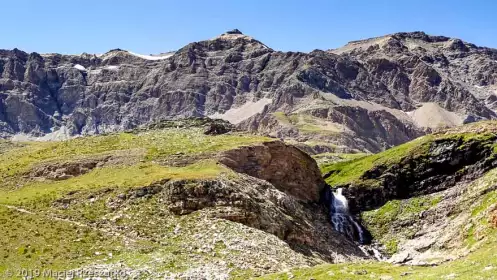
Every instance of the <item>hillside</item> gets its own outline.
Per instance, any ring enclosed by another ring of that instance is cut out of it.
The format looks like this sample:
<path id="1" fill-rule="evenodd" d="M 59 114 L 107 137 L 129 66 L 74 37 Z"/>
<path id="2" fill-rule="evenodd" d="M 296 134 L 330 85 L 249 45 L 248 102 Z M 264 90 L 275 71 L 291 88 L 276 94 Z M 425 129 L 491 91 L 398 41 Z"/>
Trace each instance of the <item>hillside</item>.
<path id="1" fill-rule="evenodd" d="M 304 143 L 312 149 L 334 152 L 354 151 L 375 152 L 409 141 L 436 129 L 486 119 L 494 119 L 497 64 L 497 50 L 476 46 L 458 39 L 428 35 L 421 32 L 400 33 L 350 43 L 341 49 L 305 53 L 276 51 L 256 39 L 233 30 L 211 39 L 191 43 L 176 51 L 158 56 L 142 55 L 120 49 L 115 49 L 100 55 L 89 54 L 73 55 L 26 53 L 18 49 L 0 51 L 0 135 L 5 138 L 15 137 L 19 139 L 38 137 L 45 139 L 64 139 L 78 134 L 88 135 L 132 129 L 158 120 L 208 116 L 225 119 L 243 129 Z"/>
<path id="2" fill-rule="evenodd" d="M 332 188 L 342 187 L 356 213 L 373 236 L 386 256 L 385 261 L 335 265 L 325 265 L 307 269 L 298 269 L 285 273 L 263 277 L 263 279 L 346 279 L 495 279 L 496 260 L 497 200 L 495 185 L 497 177 L 496 168 L 497 122 L 481 122 L 423 137 L 381 153 L 339 162 L 322 164 L 321 169 Z"/>
<path id="3" fill-rule="evenodd" d="M 60 142 L 0 142 L 0 233 L 0 275 L 23 268 L 41 268 L 60 272 L 87 269 L 103 274 L 119 271 L 127 277 L 145 279 L 168 276 L 219 279 L 264 274 L 298 266 L 307 266 L 330 262 L 342 262 L 369 258 L 357 245 L 331 229 L 324 205 L 319 204 L 320 193 L 325 186 L 316 163 L 305 153 L 274 139 L 231 131 L 221 135 L 205 135 L 203 126 L 194 120 L 159 123 L 148 129 L 97 136 L 82 137 Z"/>
<path id="4" fill-rule="evenodd" d="M 24 267 L 41 267 L 58 271 L 74 271 L 88 269 L 104 274 L 119 271 L 126 277 L 144 279 L 155 277 L 223 279 L 243 279 L 260 276 L 270 279 L 340 279 L 344 277 L 398 279 L 438 279 L 445 277 L 457 279 L 491 279 L 497 265 L 495 261 L 496 193 L 497 122 L 480 122 L 431 134 L 374 155 L 349 155 L 323 154 L 314 156 L 320 163 L 319 167 L 311 157 L 299 149 L 275 139 L 234 131 L 228 124 L 199 119 L 155 123 L 148 128 L 55 142 L 0 142 L 0 207 L 1 251 L 0 274 Z M 373 237 L 373 245 L 361 245 L 349 234 L 342 234 L 334 229 L 323 195 L 328 188 L 342 188 L 353 216 Z M 214 131 L 223 131 L 218 135 L 205 135 Z"/>

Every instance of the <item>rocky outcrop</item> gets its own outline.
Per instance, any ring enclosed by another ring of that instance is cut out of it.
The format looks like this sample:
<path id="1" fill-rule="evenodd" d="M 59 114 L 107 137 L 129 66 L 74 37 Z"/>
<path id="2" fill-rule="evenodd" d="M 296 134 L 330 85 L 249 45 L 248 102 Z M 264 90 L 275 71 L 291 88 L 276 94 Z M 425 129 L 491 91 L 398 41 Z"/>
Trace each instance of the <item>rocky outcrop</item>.
<path id="1" fill-rule="evenodd" d="M 361 217 L 361 223 L 369 230 L 384 252 L 391 257 L 390 262 L 417 265 L 433 265 L 460 258 L 475 250 L 487 242 L 494 242 L 495 208 L 497 204 L 496 187 L 496 176 L 497 159 L 495 151 L 497 140 L 495 122 L 484 122 L 442 131 L 422 138 L 379 154 L 333 165 L 328 170 L 328 182 L 336 182 L 333 187 L 341 187 L 352 212 Z M 360 169 L 356 174 L 350 167 Z M 349 178 L 340 182 L 339 178 Z"/>
<path id="2" fill-rule="evenodd" d="M 288 243 L 294 250 L 308 256 L 318 256 L 325 261 L 334 262 L 340 262 L 347 259 L 368 258 L 358 247 L 358 246 L 344 236 L 332 229 L 325 207 L 316 203 L 305 204 L 292 195 L 278 189 L 273 185 L 263 180 L 241 174 L 237 179 L 230 179 L 206 181 L 171 181 L 162 185 L 165 201 L 170 205 L 169 210 L 178 215 L 184 215 L 198 211 L 202 211 L 210 216 L 240 223 L 266 232 L 274 235 Z M 301 185 L 302 191 L 306 189 Z"/>
<path id="3" fill-rule="evenodd" d="M 227 133 L 232 130 L 232 129 L 233 128 L 228 125 L 220 123 L 211 123 L 205 126 L 204 134 L 209 135 L 218 135 Z"/>
<path id="4" fill-rule="evenodd" d="M 136 189 L 126 196 L 130 198 L 143 198 L 161 195 L 170 212 L 179 215 L 188 215 L 195 212 L 201 212 L 209 216 L 243 224 L 276 236 L 289 244 L 291 248 L 307 256 L 319 256 L 320 259 L 331 262 L 340 262 L 347 259 L 369 258 L 353 241 L 333 230 L 328 213 L 328 204 L 323 203 L 321 196 L 326 185 L 314 160 L 299 149 L 279 141 L 275 141 L 249 146 L 245 146 L 220 153 L 217 157 L 218 163 L 232 169 L 235 173 L 208 180 L 164 180 L 145 187 Z"/>
<path id="5" fill-rule="evenodd" d="M 219 157 L 219 162 L 240 173 L 247 174 L 254 177 L 268 181 L 281 191 L 291 195 L 299 200 L 307 202 L 319 202 L 321 191 L 326 186 L 316 163 L 309 155 L 294 147 L 278 141 L 264 143 L 260 145 L 242 147 L 222 153 Z"/>
<path id="6" fill-rule="evenodd" d="M 132 189 L 119 196 L 119 199 L 112 203 L 114 208 L 128 200 L 160 198 L 160 202 L 173 214 L 179 216 L 187 216 L 195 213 L 207 216 L 210 219 L 221 219 L 242 224 L 275 236 L 287 243 L 293 250 L 312 259 L 329 262 L 340 262 L 371 258 L 368 254 L 364 253 L 354 241 L 334 230 L 330 221 L 328 205 L 323 202 L 321 196 L 324 190 L 325 184 L 315 161 L 299 149 L 279 141 L 274 141 L 255 145 L 242 147 L 222 152 L 217 155 L 217 162 L 233 170 L 213 179 L 164 179 L 146 186 Z"/>
<path id="7" fill-rule="evenodd" d="M 49 179 L 52 180 L 63 180 L 74 177 L 82 175 L 87 173 L 93 169 L 104 164 L 110 157 L 110 156 L 101 160 L 93 159 L 71 162 L 47 164 L 41 165 L 43 166 L 36 167 L 30 172 L 29 177 Z"/>

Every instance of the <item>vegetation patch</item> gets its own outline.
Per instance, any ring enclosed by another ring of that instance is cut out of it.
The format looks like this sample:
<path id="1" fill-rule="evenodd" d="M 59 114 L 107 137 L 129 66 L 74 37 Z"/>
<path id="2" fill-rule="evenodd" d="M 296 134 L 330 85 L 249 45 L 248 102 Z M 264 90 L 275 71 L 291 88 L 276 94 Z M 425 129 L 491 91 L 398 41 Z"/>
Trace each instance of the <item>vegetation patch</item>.
<path id="1" fill-rule="evenodd" d="M 471 212 L 471 217 L 476 217 L 480 215 L 491 206 L 497 203 L 497 192 L 493 191 L 486 193 L 482 198 L 481 201 L 475 205 Z"/>
<path id="2" fill-rule="evenodd" d="M 274 112 L 273 115 L 280 123 L 293 126 L 299 130 L 304 133 L 318 134 L 322 134 L 326 135 L 339 133 L 341 130 L 339 126 L 326 121 L 308 114 L 303 113 L 299 113 L 287 114 L 283 112 Z"/>
<path id="3" fill-rule="evenodd" d="M 385 246 L 387 254 L 392 255 L 396 253 L 397 253 L 398 249 L 398 245 L 399 241 L 398 240 L 394 238 L 390 238 L 389 240 L 385 242 Z"/>
<path id="4" fill-rule="evenodd" d="M 0 206 L 0 259 L 0 274 L 7 269 L 11 271 L 23 268 L 39 268 L 68 269 L 77 267 L 90 262 L 101 261 L 106 261 L 121 254 L 125 249 L 124 245 L 121 239 L 89 227 L 81 227 L 72 223 L 50 219 L 42 215 L 22 212 Z"/>
<path id="5" fill-rule="evenodd" d="M 23 145 L 22 143 L 18 143 L 9 141 L 2 139 L 0 139 L 0 154 L 2 154 L 12 149 L 22 147 Z"/>
<path id="6" fill-rule="evenodd" d="M 368 156 L 362 157 L 349 161 L 334 163 L 328 165 L 324 165 L 320 168 L 323 174 L 333 174 L 326 179 L 327 183 L 331 185 L 339 185 L 353 182 L 359 180 L 362 174 L 371 169 L 375 166 L 385 164 L 391 164 L 399 162 L 402 159 L 408 156 L 414 156 L 428 152 L 429 147 L 428 143 L 432 140 L 432 136 L 425 136 L 412 141 L 392 148 L 380 153 Z"/>
<path id="7" fill-rule="evenodd" d="M 334 163 L 341 162 L 349 161 L 361 158 L 367 156 L 367 154 L 363 153 L 323 153 L 315 155 L 311 156 L 316 160 L 317 163 L 320 168 L 321 172 L 323 172 L 324 168 Z"/>
<path id="8" fill-rule="evenodd" d="M 7 141 L 1 141 L 0 169 L 0 274 L 8 269 L 40 267 L 46 269 L 64 270 L 96 266 L 104 267 L 121 264 L 127 269 L 174 273 L 189 269 L 194 265 L 218 263 L 225 262 L 227 255 L 234 256 L 248 246 L 233 249 L 233 245 L 228 246 L 227 240 L 239 247 L 239 236 L 255 234 L 253 230 L 237 233 L 232 231 L 245 230 L 243 225 L 232 226 L 232 222 L 210 219 L 197 213 L 177 216 L 169 212 L 169 205 L 163 201 L 163 195 L 146 194 L 141 196 L 140 190 L 161 180 L 200 180 L 235 176 L 232 171 L 218 164 L 213 158 L 216 153 L 238 147 L 274 140 L 270 138 L 233 132 L 216 136 L 203 135 L 203 128 L 172 128 L 165 130 L 148 130 L 77 138 L 60 142 L 36 142 L 14 143 Z M 108 164 L 98 164 L 85 172 L 67 178 L 52 180 L 48 177 L 30 176 L 34 170 L 48 165 L 63 168 L 67 162 L 78 162 L 83 159 L 116 158 L 120 159 Z M 241 270 L 247 261 L 245 256 L 231 261 L 233 270 Z M 268 259 L 254 258 L 254 262 L 268 263 Z M 182 160 L 181 164 L 175 165 L 174 159 Z M 258 233 L 258 239 L 266 234 Z"/>
<path id="9" fill-rule="evenodd" d="M 397 247 L 399 242 L 399 238 L 411 238 L 412 232 L 410 232 L 409 228 L 394 226 L 396 224 L 401 224 L 405 221 L 415 221 L 419 219 L 419 214 L 437 205 L 441 200 L 441 196 L 427 195 L 429 196 L 415 197 L 404 200 L 391 200 L 381 207 L 375 210 L 367 211 L 361 213 L 361 217 L 365 226 L 370 231 L 374 238 L 384 245 L 388 253 L 391 255 L 397 252 Z M 395 230 L 400 230 L 400 232 L 396 232 Z"/>
<path id="10" fill-rule="evenodd" d="M 290 125 L 292 124 L 290 120 L 287 116 L 286 113 L 282 112 L 274 112 L 273 115 L 279 122 L 283 124 Z"/>

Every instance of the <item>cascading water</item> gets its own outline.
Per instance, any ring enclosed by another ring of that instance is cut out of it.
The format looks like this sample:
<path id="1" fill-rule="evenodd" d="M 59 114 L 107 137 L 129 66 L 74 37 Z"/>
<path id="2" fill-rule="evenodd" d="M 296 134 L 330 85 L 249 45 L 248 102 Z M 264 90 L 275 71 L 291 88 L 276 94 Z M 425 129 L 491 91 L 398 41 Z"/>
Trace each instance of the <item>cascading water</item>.
<path id="1" fill-rule="evenodd" d="M 335 193 L 329 188 L 325 188 L 323 196 L 324 203 L 328 204 L 331 222 L 335 230 L 347 236 L 350 240 L 357 241 L 361 244 L 370 244 L 372 240 L 371 234 L 357 221 L 355 217 L 350 214 L 348 205 L 348 201 L 342 193 L 342 189 L 338 188 Z"/>

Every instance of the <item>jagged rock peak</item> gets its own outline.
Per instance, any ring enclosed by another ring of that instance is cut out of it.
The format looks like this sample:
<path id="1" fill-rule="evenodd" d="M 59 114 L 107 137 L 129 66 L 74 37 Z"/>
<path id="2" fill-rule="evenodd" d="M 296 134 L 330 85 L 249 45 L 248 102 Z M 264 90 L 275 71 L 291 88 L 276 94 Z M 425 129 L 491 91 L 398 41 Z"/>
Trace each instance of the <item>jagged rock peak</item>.
<path id="1" fill-rule="evenodd" d="M 107 53 L 116 52 L 125 51 L 126 52 L 128 51 L 118 48 L 114 49 L 112 49 L 107 52 Z"/>
<path id="2" fill-rule="evenodd" d="M 421 40 L 427 42 L 442 42 L 450 40 L 450 38 L 449 37 L 441 36 L 437 36 L 429 35 L 424 32 L 420 31 L 416 31 L 414 32 L 401 32 L 390 35 L 386 35 L 396 38 L 401 39 L 405 39 L 407 38 L 412 39 L 416 39 Z"/>
<path id="3" fill-rule="evenodd" d="M 340 48 L 328 50 L 329 52 L 337 54 L 346 53 L 356 50 L 361 49 L 364 51 L 371 47 L 376 45 L 380 47 L 386 46 L 387 49 L 391 48 L 400 50 L 401 49 L 409 50 L 414 48 L 419 47 L 433 51 L 437 49 L 444 49 L 455 52 L 468 52 L 471 50 L 490 50 L 492 53 L 492 49 L 482 48 L 457 38 L 453 38 L 444 36 L 432 35 L 427 34 L 421 31 L 416 31 L 412 32 L 400 32 L 386 35 L 348 42 L 347 44 Z"/>

